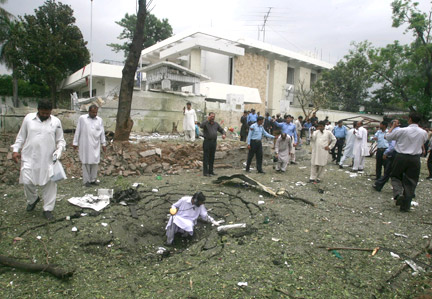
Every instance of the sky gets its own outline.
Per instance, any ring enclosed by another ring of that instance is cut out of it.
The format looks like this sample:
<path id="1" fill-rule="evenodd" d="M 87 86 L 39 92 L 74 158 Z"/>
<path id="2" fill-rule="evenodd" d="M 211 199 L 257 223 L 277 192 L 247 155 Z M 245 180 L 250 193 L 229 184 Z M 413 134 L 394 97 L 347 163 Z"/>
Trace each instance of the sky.
<path id="1" fill-rule="evenodd" d="M 263 27 L 265 15 L 269 12 L 265 28 L 265 42 L 294 51 L 312 56 L 334 64 L 348 53 L 352 42 L 370 41 L 374 46 L 384 46 L 396 40 L 406 43 L 412 42 L 412 34 L 404 34 L 404 28 L 393 28 L 391 17 L 391 0 L 265 0 L 153 0 L 150 7 L 153 14 L 160 19 L 166 17 L 173 28 L 174 34 L 196 28 L 210 28 L 219 32 L 236 36 L 263 40 Z M 70 5 L 74 11 L 77 26 L 81 29 L 85 40 L 90 43 L 90 37 L 92 32 L 92 44 L 94 61 L 98 62 L 104 59 L 124 61 L 123 53 L 114 53 L 107 43 L 123 43 L 117 40 L 122 28 L 114 22 L 122 19 L 126 13 L 136 13 L 136 0 L 93 0 L 93 18 L 91 18 L 91 0 L 61 0 L 63 4 Z M 34 14 L 34 10 L 43 4 L 44 0 L 10 0 L 2 6 L 14 15 Z M 431 5 L 429 0 L 419 0 L 422 11 L 429 11 Z M 5 73 L 6 69 L 2 66 L 0 73 Z"/>

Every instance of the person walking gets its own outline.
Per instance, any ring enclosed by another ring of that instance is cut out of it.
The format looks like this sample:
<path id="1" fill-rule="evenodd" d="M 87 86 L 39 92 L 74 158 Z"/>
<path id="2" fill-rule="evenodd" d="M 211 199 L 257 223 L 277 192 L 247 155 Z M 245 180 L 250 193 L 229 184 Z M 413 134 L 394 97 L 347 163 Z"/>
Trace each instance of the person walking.
<path id="1" fill-rule="evenodd" d="M 389 144 L 388 148 L 385 151 L 382 158 L 385 162 L 384 173 L 380 178 L 376 180 L 373 186 L 373 187 L 376 191 L 380 192 L 389 179 L 392 171 L 393 162 L 395 157 L 395 148 L 396 141 L 392 140 Z M 391 125 L 395 124 L 395 128 L 392 130 L 394 131 L 398 130 L 400 125 L 398 120 L 396 119 L 391 122 Z"/>
<path id="2" fill-rule="evenodd" d="M 277 127 L 281 128 L 281 132 L 287 134 L 292 139 L 294 148 L 296 147 L 298 143 L 298 139 L 296 127 L 292 122 L 293 119 L 291 115 L 286 115 L 285 118 L 285 122 L 280 123 L 278 122 L 273 122 Z M 297 164 L 295 161 L 295 149 L 293 149 L 290 156 L 290 163 L 293 164 Z"/>
<path id="3" fill-rule="evenodd" d="M 61 158 L 62 151 L 65 149 L 66 144 L 63 133 L 61 121 L 56 117 L 51 115 L 52 109 L 52 103 L 48 100 L 41 100 L 38 104 L 38 112 L 26 114 L 14 144 L 11 146 L 13 150 L 12 158 L 17 164 L 21 159 L 21 168 L 19 182 L 24 185 L 24 191 L 27 201 L 27 212 L 33 211 L 40 199 L 38 192 L 38 187 L 42 187 L 43 211 L 43 216 L 50 221 L 54 218 L 52 212 L 55 206 L 57 190 L 57 183 L 51 180 L 52 172 L 53 162 Z"/>
<path id="4" fill-rule="evenodd" d="M 355 136 L 354 137 L 354 132 L 357 125 L 357 121 L 354 121 L 353 124 L 353 128 L 349 129 L 346 136 L 346 143 L 345 148 L 343 152 L 343 155 L 339 163 L 339 168 L 342 169 L 343 169 L 343 163 L 344 163 L 346 159 L 350 158 L 354 159 L 354 155 L 353 152 Z"/>
<path id="5" fill-rule="evenodd" d="M 427 139 L 427 134 L 425 130 L 421 129 L 418 125 L 422 117 L 416 112 L 412 112 L 409 114 L 408 127 L 395 130 L 397 124 L 393 124 L 385 137 L 389 141 L 396 140 L 395 149 L 396 153 L 391 174 L 391 179 L 393 190 L 393 197 L 402 212 L 408 212 L 410 209 L 412 199 L 414 196 L 420 173 L 420 157 L 423 151 L 423 146 Z"/>
<path id="6" fill-rule="evenodd" d="M 263 126 L 264 118 L 260 116 L 255 124 L 252 124 L 249 130 L 247 141 L 249 150 L 247 159 L 246 172 L 250 172 L 250 165 L 255 154 L 256 156 L 256 161 L 257 169 L 258 173 L 264 173 L 262 166 L 262 156 L 263 158 L 262 142 L 261 140 L 263 136 L 270 138 L 274 138 L 274 136 L 266 132 Z"/>
<path id="7" fill-rule="evenodd" d="M 388 147 L 389 145 L 388 141 L 384 138 L 385 134 L 389 131 L 387 129 L 388 123 L 384 121 L 380 123 L 380 127 L 379 129 L 375 134 L 373 138 L 377 143 L 376 160 L 376 180 L 378 180 L 381 176 L 383 167 L 385 170 L 385 164 L 387 163 L 383 158 L 384 153 Z"/>
<path id="8" fill-rule="evenodd" d="M 185 136 L 185 140 L 188 141 L 194 142 L 195 140 L 195 125 L 197 122 L 197 118 L 195 110 L 191 108 L 192 105 L 189 101 L 183 109 L 183 115 L 184 113 L 183 121 L 183 128 Z"/>
<path id="9" fill-rule="evenodd" d="M 83 186 L 90 187 L 93 185 L 98 185 L 97 180 L 98 165 L 100 162 L 100 157 L 101 147 L 104 152 L 106 151 L 106 144 L 105 133 L 102 119 L 98 115 L 98 106 L 92 104 L 89 108 L 88 114 L 79 117 L 73 140 L 73 147 L 79 151 L 79 157 L 82 164 L 83 180 Z"/>
<path id="10" fill-rule="evenodd" d="M 311 148 L 312 152 L 311 161 L 311 167 L 310 182 L 320 182 L 320 178 L 325 166 L 328 160 L 329 152 L 336 144 L 336 139 L 334 135 L 329 130 L 325 130 L 325 122 L 322 121 L 318 123 L 317 130 L 314 131 L 311 138 Z"/>
<path id="11" fill-rule="evenodd" d="M 364 170 L 364 166 L 365 162 L 364 158 L 368 155 L 367 140 L 367 131 L 363 126 L 363 125 L 362 121 L 358 121 L 357 124 L 356 128 L 353 133 L 355 137 L 354 140 L 353 155 L 354 153 L 354 164 L 352 170 L 353 172 L 362 171 Z"/>
<path id="12" fill-rule="evenodd" d="M 201 129 L 203 129 L 204 142 L 203 143 L 203 176 L 211 176 L 216 175 L 213 170 L 214 159 L 217 145 L 217 133 L 220 132 L 224 140 L 226 136 L 225 132 L 221 126 L 215 121 L 215 112 L 210 112 L 207 119 L 201 123 Z"/>
<path id="13" fill-rule="evenodd" d="M 336 161 L 336 164 L 339 164 L 342 156 L 342 152 L 345 142 L 348 130 L 346 126 L 343 125 L 343 121 L 339 120 L 336 127 L 333 129 L 333 133 L 337 140 L 336 143 L 335 147 L 331 150 L 332 156 L 332 161 Z M 337 152 L 336 154 L 336 150 L 337 148 Z"/>

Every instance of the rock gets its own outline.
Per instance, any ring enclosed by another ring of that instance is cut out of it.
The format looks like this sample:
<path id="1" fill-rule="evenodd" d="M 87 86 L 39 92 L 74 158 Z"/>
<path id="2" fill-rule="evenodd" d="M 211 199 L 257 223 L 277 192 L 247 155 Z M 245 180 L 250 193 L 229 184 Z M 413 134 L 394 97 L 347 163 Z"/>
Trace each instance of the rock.
<path id="1" fill-rule="evenodd" d="M 8 149 L 6 148 L 0 148 L 0 153 L 8 153 Z"/>
<path id="2" fill-rule="evenodd" d="M 162 166 L 163 170 L 169 170 L 170 168 L 171 167 L 169 163 L 162 163 Z"/>
<path id="3" fill-rule="evenodd" d="M 227 154 L 226 152 L 222 151 L 217 151 L 215 154 L 215 158 L 216 160 L 225 158 Z"/>
<path id="4" fill-rule="evenodd" d="M 141 163 L 140 166 L 143 170 L 147 168 L 148 164 L 146 163 Z"/>
<path id="5" fill-rule="evenodd" d="M 129 164 L 129 168 L 130 170 L 134 171 L 138 168 L 133 164 Z"/>
<path id="6" fill-rule="evenodd" d="M 160 157 L 162 157 L 162 150 L 160 148 L 156 148 L 155 151 L 156 154 Z"/>
<path id="7" fill-rule="evenodd" d="M 156 153 L 156 150 L 148 150 L 146 151 L 138 153 L 142 156 L 140 157 L 144 157 L 143 158 L 153 155 L 157 154 Z"/>

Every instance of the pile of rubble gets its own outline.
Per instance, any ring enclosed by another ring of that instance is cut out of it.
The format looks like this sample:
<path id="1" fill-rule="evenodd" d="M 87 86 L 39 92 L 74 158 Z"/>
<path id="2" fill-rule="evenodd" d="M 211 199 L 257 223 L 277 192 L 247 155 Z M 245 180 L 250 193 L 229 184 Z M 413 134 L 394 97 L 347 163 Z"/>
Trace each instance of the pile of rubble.
<path id="1" fill-rule="evenodd" d="M 145 142 L 133 143 L 127 142 L 119 143 L 115 142 L 111 143 L 107 146 L 107 151 L 101 155 L 101 162 L 99 166 L 99 171 L 100 175 L 111 176 L 132 176 L 156 173 L 161 174 L 180 174 L 184 172 L 200 171 L 202 168 L 202 141 L 196 141 L 194 143 L 186 142 L 182 140 L 157 140 L 150 142 Z M 18 183 L 19 173 L 19 164 L 14 163 L 11 159 L 12 155 L 10 146 L 15 140 L 16 135 L 2 135 L 0 141 L 0 183 L 13 184 Z M 65 134 L 65 138 L 67 143 L 67 149 L 62 155 L 61 160 L 68 177 L 81 177 L 82 173 L 81 164 L 78 156 L 78 152 L 73 149 L 72 144 L 73 134 Z M 219 141 L 216 156 L 215 168 L 226 168 L 233 167 L 233 163 L 227 163 L 225 159 L 230 151 L 236 152 L 245 149 L 244 143 L 232 140 L 226 141 Z"/>

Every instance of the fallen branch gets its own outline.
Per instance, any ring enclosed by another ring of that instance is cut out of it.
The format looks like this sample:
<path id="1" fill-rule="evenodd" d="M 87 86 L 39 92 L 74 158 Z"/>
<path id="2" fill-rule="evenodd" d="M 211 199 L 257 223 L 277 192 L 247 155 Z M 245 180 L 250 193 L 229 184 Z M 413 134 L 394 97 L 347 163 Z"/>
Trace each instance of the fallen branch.
<path id="1" fill-rule="evenodd" d="M 234 179 L 239 179 L 263 191 L 272 196 L 277 197 L 277 195 L 271 188 L 267 187 L 256 180 L 244 174 L 233 174 L 235 175 L 227 176 L 219 176 L 214 182 L 214 183 L 219 184 L 224 184 L 233 180 Z"/>
<path id="2" fill-rule="evenodd" d="M 364 248 L 346 247 L 334 247 L 318 246 L 318 248 L 324 248 L 328 250 L 328 251 L 335 250 L 344 250 L 361 251 L 369 251 L 373 252 L 376 248 Z M 379 248 L 378 246 L 377 248 Z"/>
<path id="3" fill-rule="evenodd" d="M 73 275 L 74 271 L 69 271 L 56 267 L 58 266 L 47 264 L 38 264 L 24 263 L 16 261 L 15 259 L 0 255 L 0 263 L 4 266 L 15 268 L 30 272 L 47 272 L 53 275 L 58 278 L 62 279 L 70 277 Z"/>
<path id="4" fill-rule="evenodd" d="M 422 222 L 420 223 L 425 224 L 432 225 L 432 222 Z"/>
<path id="5" fill-rule="evenodd" d="M 289 298 L 302 299 L 305 297 L 297 297 L 290 294 L 286 291 L 278 288 L 277 287 L 273 288 L 275 289 L 275 291 L 279 292 L 289 297 Z"/>

